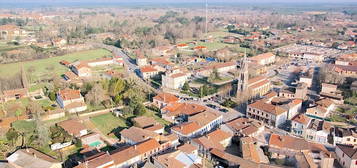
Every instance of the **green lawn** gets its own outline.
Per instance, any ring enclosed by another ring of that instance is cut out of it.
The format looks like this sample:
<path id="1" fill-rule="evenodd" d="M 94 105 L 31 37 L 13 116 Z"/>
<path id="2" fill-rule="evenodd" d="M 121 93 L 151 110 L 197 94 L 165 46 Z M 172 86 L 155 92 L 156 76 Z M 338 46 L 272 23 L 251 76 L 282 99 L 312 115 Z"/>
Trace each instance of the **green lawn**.
<path id="1" fill-rule="evenodd" d="M 25 132 L 29 133 L 34 131 L 35 129 L 35 125 L 34 121 L 19 120 L 17 121 L 16 121 L 12 123 L 12 127 L 21 132 Z"/>
<path id="2" fill-rule="evenodd" d="M 119 130 L 122 128 L 127 127 L 126 122 L 124 119 L 113 116 L 112 113 L 108 113 L 106 114 L 100 115 L 93 117 L 90 119 L 93 124 L 104 134 L 107 135 L 115 130 L 119 128 Z"/>
<path id="3" fill-rule="evenodd" d="M 34 69 L 34 72 L 30 74 L 31 78 L 36 79 L 40 77 L 47 77 L 49 74 L 54 73 L 58 75 L 59 75 L 69 70 L 64 66 L 59 64 L 60 60 L 65 60 L 71 62 L 73 62 L 77 60 L 89 60 L 99 58 L 110 55 L 112 54 L 107 50 L 103 49 L 96 49 L 94 50 L 81 51 L 79 52 L 73 53 L 61 56 L 54 57 L 43 59 L 31 61 L 27 61 L 19 63 L 15 63 L 0 65 L 0 76 L 10 76 L 14 75 L 19 72 L 20 72 L 21 68 L 21 63 L 27 71 L 30 67 Z"/>

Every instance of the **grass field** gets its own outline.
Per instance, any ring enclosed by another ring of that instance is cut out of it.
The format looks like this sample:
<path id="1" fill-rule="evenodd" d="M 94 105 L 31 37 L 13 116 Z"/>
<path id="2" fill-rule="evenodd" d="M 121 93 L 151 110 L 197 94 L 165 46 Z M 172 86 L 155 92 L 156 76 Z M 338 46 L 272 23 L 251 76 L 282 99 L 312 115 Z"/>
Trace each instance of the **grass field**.
<path id="1" fill-rule="evenodd" d="M 116 129 L 120 130 L 122 128 L 127 127 L 126 122 L 126 121 L 120 118 L 118 118 L 112 115 L 112 113 L 108 113 L 106 114 L 100 115 L 93 117 L 90 119 L 93 124 L 104 134 L 107 135 Z"/>
<path id="2" fill-rule="evenodd" d="M 19 72 L 20 72 L 21 68 L 21 64 L 23 65 L 25 70 L 28 70 L 31 66 L 34 70 L 35 71 L 32 73 L 28 75 L 30 75 L 32 79 L 37 79 L 37 78 L 50 75 L 52 73 L 59 75 L 69 70 L 64 66 L 58 63 L 62 60 L 66 60 L 70 62 L 73 62 L 77 60 L 88 60 L 92 59 L 101 58 L 101 57 L 110 55 L 112 54 L 108 51 L 103 49 L 96 49 L 94 50 L 90 50 L 73 53 L 61 56 L 54 57 L 43 59 L 31 61 L 29 61 L 17 63 L 6 64 L 0 65 L 0 76 L 10 76 L 14 75 Z"/>

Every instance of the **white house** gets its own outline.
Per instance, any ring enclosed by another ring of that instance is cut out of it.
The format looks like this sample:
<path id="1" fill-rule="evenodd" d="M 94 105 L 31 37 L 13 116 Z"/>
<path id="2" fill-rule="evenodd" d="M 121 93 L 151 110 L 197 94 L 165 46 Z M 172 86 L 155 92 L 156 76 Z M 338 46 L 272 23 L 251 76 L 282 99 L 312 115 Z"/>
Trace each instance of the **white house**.
<path id="1" fill-rule="evenodd" d="M 297 136 L 304 136 L 305 134 L 305 130 L 308 126 L 310 124 L 311 118 L 310 118 L 303 114 L 299 114 L 297 115 L 291 119 L 291 130 L 292 134 L 296 135 Z"/>
<path id="2" fill-rule="evenodd" d="M 327 144 L 328 142 L 328 137 L 330 133 L 332 126 L 331 124 L 327 122 L 322 120 L 312 119 L 305 131 L 305 138 L 306 140 L 315 142 L 323 144 Z"/>
<path id="3" fill-rule="evenodd" d="M 285 109 L 279 106 L 273 105 L 269 103 L 264 102 L 263 100 L 259 100 L 247 106 L 247 117 L 253 119 L 261 121 L 266 124 L 270 125 L 271 126 L 277 127 L 285 123 L 287 119 L 288 114 L 288 110 Z"/>
<path id="4" fill-rule="evenodd" d="M 162 86 L 166 88 L 173 89 L 178 89 L 182 87 L 188 78 L 190 76 L 186 73 L 180 72 L 176 73 L 172 73 L 166 72 L 166 74 L 164 75 L 162 75 Z"/>
<path id="5" fill-rule="evenodd" d="M 58 91 L 56 100 L 60 107 L 65 109 L 69 112 L 71 113 L 80 112 L 86 110 L 87 108 L 86 104 L 85 104 L 83 96 L 81 95 L 79 90 L 75 90 L 67 88 L 66 89 L 60 90 Z"/>
<path id="6" fill-rule="evenodd" d="M 155 76 L 155 75 L 159 74 L 159 70 L 158 70 L 153 66 L 147 65 L 149 66 L 146 66 L 140 67 L 140 76 L 144 79 L 148 79 Z"/>
<path id="7" fill-rule="evenodd" d="M 211 112 L 205 111 L 207 112 L 202 112 L 191 117 L 189 117 L 188 122 L 175 126 L 171 128 L 171 131 L 175 134 L 181 139 L 185 139 L 195 137 L 203 134 L 210 131 L 215 128 L 222 124 L 223 120 L 223 116 L 213 112 Z"/>
<path id="8" fill-rule="evenodd" d="M 352 146 L 346 145 L 337 144 L 336 147 L 335 152 L 337 156 L 337 159 L 340 164 L 343 168 L 357 168 L 357 150 L 356 146 Z"/>

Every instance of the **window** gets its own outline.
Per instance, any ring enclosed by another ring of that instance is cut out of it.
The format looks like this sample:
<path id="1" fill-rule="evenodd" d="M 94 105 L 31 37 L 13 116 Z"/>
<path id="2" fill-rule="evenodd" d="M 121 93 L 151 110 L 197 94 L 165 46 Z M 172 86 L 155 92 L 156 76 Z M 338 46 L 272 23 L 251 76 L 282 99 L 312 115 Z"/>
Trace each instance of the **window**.
<path id="1" fill-rule="evenodd" d="M 347 138 L 347 141 L 350 141 L 350 138 Z"/>

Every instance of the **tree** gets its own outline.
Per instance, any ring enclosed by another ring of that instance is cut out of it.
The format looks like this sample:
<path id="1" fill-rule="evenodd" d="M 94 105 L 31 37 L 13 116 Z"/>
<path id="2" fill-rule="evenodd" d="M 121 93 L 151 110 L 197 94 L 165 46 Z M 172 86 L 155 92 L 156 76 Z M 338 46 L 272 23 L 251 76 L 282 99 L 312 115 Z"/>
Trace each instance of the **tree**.
<path id="1" fill-rule="evenodd" d="M 54 91 L 50 91 L 48 95 L 48 96 L 51 101 L 55 101 L 56 99 L 56 93 Z"/>
<path id="2" fill-rule="evenodd" d="M 211 82 L 215 80 L 221 80 L 220 74 L 218 72 L 216 68 L 214 68 L 212 73 L 210 74 L 209 81 L 211 81 Z"/>
<path id="3" fill-rule="evenodd" d="M 107 99 L 107 95 L 106 97 L 105 92 L 102 87 L 99 83 L 96 83 L 93 87 L 85 96 L 86 100 L 89 101 L 90 104 L 94 105 L 98 105 L 103 102 L 103 101 Z"/>
<path id="4" fill-rule="evenodd" d="M 144 115 L 146 112 L 146 107 L 141 103 L 137 104 L 137 105 L 134 112 L 135 115 L 138 116 Z"/>
<path id="5" fill-rule="evenodd" d="M 190 87 L 188 82 L 186 81 L 183 86 L 182 89 L 184 91 L 189 91 Z"/>
<path id="6" fill-rule="evenodd" d="M 6 136 L 7 140 L 12 142 L 11 143 L 13 146 L 17 140 L 19 136 L 19 133 L 15 130 L 17 129 L 11 128 L 7 131 Z"/>
<path id="7" fill-rule="evenodd" d="M 19 116 L 23 115 L 22 114 L 21 108 L 20 110 L 19 108 L 15 111 L 15 115 L 17 118 L 17 120 L 19 120 Z"/>
<path id="8" fill-rule="evenodd" d="M 32 114 L 33 114 L 36 130 L 35 128 L 36 136 L 35 135 L 33 139 L 36 139 L 39 145 L 42 146 L 48 145 L 49 141 L 50 141 L 49 132 L 49 131 L 46 124 L 43 123 L 41 119 L 41 113 L 43 113 L 44 112 L 40 105 L 37 102 L 31 101 L 27 108 L 28 112 Z M 31 140 L 30 141 L 31 143 Z"/>

